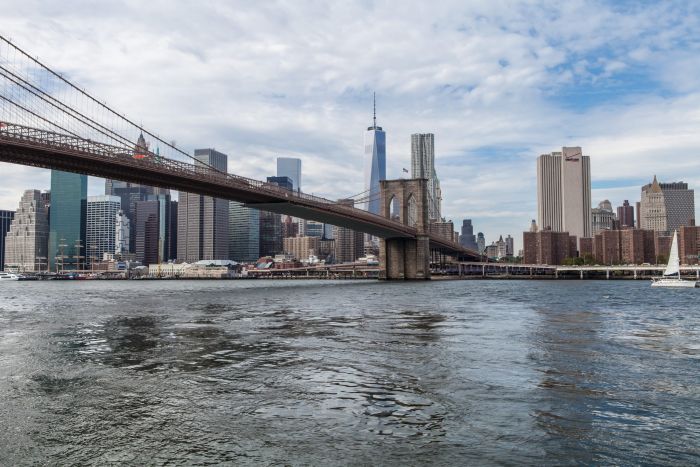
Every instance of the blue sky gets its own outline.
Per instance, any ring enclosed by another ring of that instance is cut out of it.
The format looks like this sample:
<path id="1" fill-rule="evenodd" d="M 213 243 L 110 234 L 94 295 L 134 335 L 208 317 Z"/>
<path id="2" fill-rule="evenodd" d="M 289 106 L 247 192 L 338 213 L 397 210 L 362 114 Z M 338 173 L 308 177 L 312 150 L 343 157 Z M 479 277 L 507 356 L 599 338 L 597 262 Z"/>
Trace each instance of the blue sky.
<path id="1" fill-rule="evenodd" d="M 638 200 L 640 187 L 657 174 L 662 181 L 682 180 L 700 187 L 700 36 L 700 4 L 695 2 L 513 1 L 360 1 L 331 4 L 316 1 L 224 2 L 165 1 L 92 3 L 73 0 L 61 1 L 6 1 L 0 25 L 3 35 L 66 74 L 119 110 L 185 148 L 214 147 L 228 154 L 230 171 L 257 179 L 273 174 L 277 155 L 302 157 L 305 190 L 334 199 L 362 191 L 363 132 L 371 121 L 371 95 L 378 92 L 378 122 L 387 131 L 388 177 L 398 177 L 409 164 L 411 132 L 435 132 L 437 169 L 445 199 L 443 211 L 458 226 L 463 218 L 472 218 L 477 231 L 485 232 L 488 242 L 509 233 L 520 243 L 522 234 L 536 214 L 535 159 L 539 154 L 578 144 L 591 159 L 594 205 L 607 197 L 615 205 Z M 23 188 L 48 188 L 47 171 L 0 164 L 4 182 L 0 187 L 0 209 L 14 209 Z M 100 180 L 91 181 L 92 194 L 103 189 Z"/>

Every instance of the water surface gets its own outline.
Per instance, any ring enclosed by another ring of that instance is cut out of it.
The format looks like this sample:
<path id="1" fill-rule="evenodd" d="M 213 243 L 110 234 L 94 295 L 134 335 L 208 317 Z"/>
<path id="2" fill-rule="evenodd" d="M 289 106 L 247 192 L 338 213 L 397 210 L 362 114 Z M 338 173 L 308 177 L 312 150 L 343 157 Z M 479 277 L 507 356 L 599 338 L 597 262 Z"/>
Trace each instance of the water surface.
<path id="1" fill-rule="evenodd" d="M 0 293 L 0 465 L 45 464 L 274 464 L 309 465 L 622 464 L 698 465 L 700 460 L 700 290 L 658 290 L 641 281 L 458 281 L 423 283 L 300 281 L 81 281 L 2 283 Z"/>

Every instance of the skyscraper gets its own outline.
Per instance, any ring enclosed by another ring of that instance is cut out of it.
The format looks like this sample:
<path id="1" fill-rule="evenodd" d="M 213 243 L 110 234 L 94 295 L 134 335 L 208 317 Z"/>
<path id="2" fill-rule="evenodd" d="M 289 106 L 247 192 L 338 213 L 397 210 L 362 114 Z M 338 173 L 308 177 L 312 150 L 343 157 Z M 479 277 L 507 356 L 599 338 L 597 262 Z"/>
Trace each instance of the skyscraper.
<path id="1" fill-rule="evenodd" d="M 695 226 L 694 190 L 688 188 L 688 184 L 683 182 L 665 183 L 659 183 L 655 175 L 652 182 L 642 187 L 640 206 L 640 228 L 651 230 L 670 235 L 682 226 Z"/>
<path id="2" fill-rule="evenodd" d="M 12 221 L 14 218 L 15 212 L 13 211 L 0 210 L 0 271 L 4 271 L 5 259 L 5 238 L 10 228 Z"/>
<path id="3" fill-rule="evenodd" d="M 228 225 L 229 201 L 200 195 L 181 192 L 179 196 L 178 213 L 177 251 L 178 259 L 188 262 L 194 262 L 202 260 L 227 259 L 229 250 Z M 209 167 L 222 172 L 227 172 L 227 156 L 212 149 L 199 149 L 194 151 L 195 164 L 203 168 Z"/>
<path id="4" fill-rule="evenodd" d="M 116 250 L 117 222 L 117 215 L 121 208 L 121 201 L 119 197 L 106 195 L 100 196 L 91 196 L 87 198 L 86 242 L 86 254 L 88 257 L 88 263 L 91 263 L 102 260 L 105 253 L 114 254 Z"/>
<path id="5" fill-rule="evenodd" d="M 482 232 L 478 232 L 477 237 L 477 251 L 482 255 L 485 253 L 486 243 L 484 234 Z"/>
<path id="6" fill-rule="evenodd" d="M 429 200 L 428 213 L 430 221 L 437 221 L 441 219 L 441 191 L 439 181 L 435 169 L 434 146 L 434 136 L 431 132 L 426 134 L 411 134 L 411 162 L 412 178 L 423 178 L 428 180 L 428 196 Z"/>
<path id="7" fill-rule="evenodd" d="M 344 227 L 334 226 L 335 252 L 335 261 L 338 263 L 353 262 L 364 255 L 364 234 Z M 350 206 L 354 206 L 354 199 L 339 199 L 337 204 L 342 204 Z"/>
<path id="8" fill-rule="evenodd" d="M 277 177 L 287 177 L 291 180 L 294 191 L 301 191 L 302 171 L 302 162 L 300 158 L 278 157 L 277 160 Z"/>
<path id="9" fill-rule="evenodd" d="M 264 211 L 260 211 L 259 217 L 260 225 L 259 235 L 260 243 L 260 256 L 273 256 L 282 252 L 283 248 L 282 222 L 280 214 Z M 292 180 L 285 176 L 282 177 L 268 177 L 266 182 L 274 184 L 286 189 L 293 190 Z"/>
<path id="10" fill-rule="evenodd" d="M 617 215 L 620 225 L 620 229 L 635 228 L 635 222 L 634 207 L 630 205 L 628 200 L 624 200 L 624 202 L 622 206 L 617 207 Z"/>
<path id="11" fill-rule="evenodd" d="M 374 102 L 373 125 L 367 128 L 364 137 L 364 174 L 366 195 L 368 198 L 366 205 L 366 210 L 379 215 L 380 209 L 380 189 L 379 182 L 386 179 L 386 135 L 382 128 L 377 126 L 376 115 L 376 96 Z"/>
<path id="12" fill-rule="evenodd" d="M 8 268 L 22 272 L 32 272 L 45 271 L 47 262 L 47 252 L 49 232 L 48 217 L 48 210 L 42 197 L 42 193 L 38 190 L 28 190 L 24 192 L 5 239 L 5 264 Z"/>
<path id="13" fill-rule="evenodd" d="M 87 191 L 87 176 L 84 175 L 52 170 L 51 175 L 51 198 L 48 259 L 50 271 L 72 270 L 84 268 L 86 255 L 85 247 L 86 243 Z"/>
<path id="14" fill-rule="evenodd" d="M 145 265 L 158 264 L 162 263 L 164 250 L 159 247 L 165 242 L 164 236 L 160 236 L 161 227 L 160 208 L 161 202 L 155 198 L 155 200 L 139 201 L 136 204 L 135 222 L 136 240 L 135 248 L 136 260 Z"/>
<path id="15" fill-rule="evenodd" d="M 473 232 L 472 219 L 464 219 L 461 229 L 461 233 L 459 237 L 459 243 L 464 247 L 476 251 L 478 250 L 478 246 L 476 241 L 476 237 Z"/>
<path id="16" fill-rule="evenodd" d="M 260 211 L 246 207 L 242 204 L 234 201 L 229 201 L 229 231 L 230 235 L 229 252 L 229 259 L 239 262 L 255 262 L 260 256 Z"/>
<path id="17" fill-rule="evenodd" d="M 286 177 L 291 180 L 293 190 L 297 192 L 301 192 L 302 168 L 302 159 L 285 157 L 277 157 L 277 177 Z M 297 225 L 298 233 L 300 235 L 305 235 L 305 220 L 298 218 L 293 218 L 292 222 Z"/>
<path id="18" fill-rule="evenodd" d="M 129 218 L 124 213 L 124 212 L 121 208 L 116 215 L 115 228 L 116 235 L 115 238 L 115 249 L 114 253 L 118 255 L 126 255 L 131 251 L 130 238 L 131 223 Z"/>
<path id="19" fill-rule="evenodd" d="M 566 232 L 578 238 L 590 237 L 592 233 L 591 202 L 590 157 L 582 155 L 581 147 L 564 147 L 561 152 L 554 152 L 550 154 L 541 155 L 537 160 L 538 212 L 538 223 L 541 229 L 546 230 L 550 229 L 556 232 Z"/>

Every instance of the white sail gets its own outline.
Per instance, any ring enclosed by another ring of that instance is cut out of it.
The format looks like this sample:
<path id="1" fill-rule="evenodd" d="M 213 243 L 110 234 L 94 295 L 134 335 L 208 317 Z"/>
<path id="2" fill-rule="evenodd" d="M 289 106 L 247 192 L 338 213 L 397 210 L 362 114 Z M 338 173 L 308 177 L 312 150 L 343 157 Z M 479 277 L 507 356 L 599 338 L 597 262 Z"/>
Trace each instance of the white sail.
<path id="1" fill-rule="evenodd" d="M 680 266 L 678 245 L 677 238 L 677 233 L 675 230 L 670 251 L 668 264 L 664 272 L 664 276 L 677 275 L 680 271 Z"/>

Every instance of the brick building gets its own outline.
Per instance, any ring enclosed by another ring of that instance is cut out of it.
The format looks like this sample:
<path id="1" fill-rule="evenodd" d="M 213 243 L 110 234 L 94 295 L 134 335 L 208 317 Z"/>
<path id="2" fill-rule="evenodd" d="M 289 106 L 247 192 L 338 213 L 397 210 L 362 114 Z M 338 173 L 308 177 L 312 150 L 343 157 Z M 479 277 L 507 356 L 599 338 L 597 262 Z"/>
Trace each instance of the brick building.
<path id="1" fill-rule="evenodd" d="M 562 264 L 566 257 L 576 257 L 576 248 L 577 240 L 575 236 L 571 236 L 566 232 L 556 232 L 549 230 L 544 230 L 535 232 L 523 232 L 523 262 L 527 264 L 540 264 L 557 265 Z"/>

